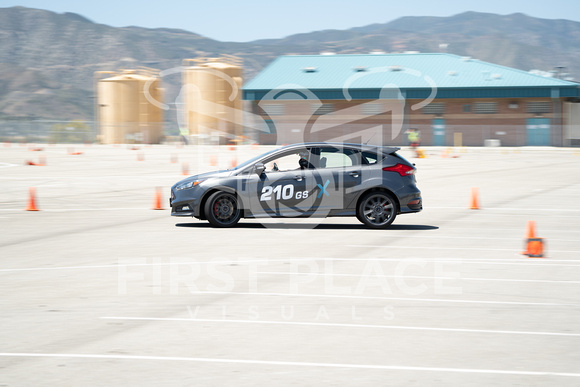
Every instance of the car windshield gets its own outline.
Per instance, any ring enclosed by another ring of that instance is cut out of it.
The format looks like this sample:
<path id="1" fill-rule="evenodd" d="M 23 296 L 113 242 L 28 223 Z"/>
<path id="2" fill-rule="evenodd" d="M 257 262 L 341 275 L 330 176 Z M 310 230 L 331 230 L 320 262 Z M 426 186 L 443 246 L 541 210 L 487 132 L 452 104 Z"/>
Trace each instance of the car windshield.
<path id="1" fill-rule="evenodd" d="M 231 170 L 237 170 L 245 168 L 245 167 L 254 163 L 258 160 L 280 149 L 281 148 L 277 148 L 277 149 L 272 150 L 257 156 L 246 161 L 238 165 Z"/>

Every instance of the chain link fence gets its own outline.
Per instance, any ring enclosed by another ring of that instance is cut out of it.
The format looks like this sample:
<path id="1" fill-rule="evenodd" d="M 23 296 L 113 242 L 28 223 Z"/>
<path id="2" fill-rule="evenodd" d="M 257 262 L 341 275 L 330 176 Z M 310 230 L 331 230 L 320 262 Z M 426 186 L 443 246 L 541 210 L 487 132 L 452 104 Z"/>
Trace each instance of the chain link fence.
<path id="1" fill-rule="evenodd" d="M 531 145 L 556 146 L 580 146 L 580 140 L 574 140 L 568 132 L 562 133 L 561 127 L 554 125 L 444 125 L 427 124 L 409 125 L 420 131 L 422 146 L 527 146 Z M 279 124 L 275 127 L 260 131 L 246 127 L 242 138 L 263 144 L 280 144 L 310 141 L 333 141 L 360 142 L 378 145 L 407 146 L 409 142 L 404 128 L 394 133 L 390 125 L 341 125 L 329 128 L 321 128 L 288 124 Z M 46 120 L 24 121 L 0 120 L 0 142 L 25 143 L 97 143 L 103 139 L 93 121 L 50 121 Z M 141 133 L 137 130 L 119 137 L 115 142 L 128 143 L 150 143 L 152 139 L 148 131 Z M 167 122 L 163 124 L 161 142 L 185 141 L 174 124 Z M 204 139 L 191 137 L 186 141 L 194 143 L 220 143 L 219 132 Z"/>
<path id="2" fill-rule="evenodd" d="M 5 142 L 44 143 L 92 143 L 97 141 L 97 131 L 93 121 L 58 121 L 37 120 L 33 121 L 0 121 L 0 141 Z"/>

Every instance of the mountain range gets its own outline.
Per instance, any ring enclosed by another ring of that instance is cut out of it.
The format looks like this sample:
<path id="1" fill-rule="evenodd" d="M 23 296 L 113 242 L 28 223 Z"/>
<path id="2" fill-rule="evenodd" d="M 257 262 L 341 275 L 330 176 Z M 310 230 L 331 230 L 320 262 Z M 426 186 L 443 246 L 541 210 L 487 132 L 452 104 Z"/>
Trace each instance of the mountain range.
<path id="1" fill-rule="evenodd" d="M 508 15 L 468 12 L 449 17 L 405 17 L 383 24 L 375 24 L 343 30 L 326 30 L 293 35 L 280 39 L 259 40 L 245 43 L 215 41 L 189 31 L 165 28 L 151 29 L 131 26 L 119 28 L 95 23 L 80 15 L 71 13 L 60 14 L 43 10 L 20 7 L 0 8 L 0 120 L 93 120 L 93 88 L 95 71 L 107 71 L 132 68 L 147 67 L 165 70 L 180 66 L 183 59 L 227 55 L 237 56 L 243 59 L 245 81 L 249 80 L 278 56 L 286 54 L 316 54 L 328 51 L 341 54 L 364 53 L 376 50 L 387 52 L 419 51 L 424 52 L 449 52 L 527 71 L 533 69 L 551 71 L 557 66 L 570 77 L 580 78 L 580 23 L 567 20 L 552 20 L 535 18 L 519 13 Z M 181 76 L 177 73 L 162 79 L 167 102 L 171 104 L 180 88 Z M 166 120 L 175 122 L 175 113 L 168 112 Z"/>

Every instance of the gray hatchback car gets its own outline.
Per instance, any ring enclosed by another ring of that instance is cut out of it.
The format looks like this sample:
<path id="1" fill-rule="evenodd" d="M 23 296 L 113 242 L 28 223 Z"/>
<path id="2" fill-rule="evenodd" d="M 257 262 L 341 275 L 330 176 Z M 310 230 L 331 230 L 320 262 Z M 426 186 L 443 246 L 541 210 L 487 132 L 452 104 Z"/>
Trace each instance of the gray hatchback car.
<path id="1" fill-rule="evenodd" d="M 391 147 L 381 147 L 357 144 L 329 143 L 322 142 L 297 144 L 282 147 L 249 160 L 232 169 L 195 175 L 180 181 L 171 188 L 171 215 L 194 217 L 207 221 L 214 227 L 231 227 L 238 223 L 239 218 L 356 216 L 360 222 L 371 228 L 387 228 L 398 214 L 418 212 L 422 210 L 421 194 L 416 185 L 415 166 L 396 153 L 401 148 Z"/>

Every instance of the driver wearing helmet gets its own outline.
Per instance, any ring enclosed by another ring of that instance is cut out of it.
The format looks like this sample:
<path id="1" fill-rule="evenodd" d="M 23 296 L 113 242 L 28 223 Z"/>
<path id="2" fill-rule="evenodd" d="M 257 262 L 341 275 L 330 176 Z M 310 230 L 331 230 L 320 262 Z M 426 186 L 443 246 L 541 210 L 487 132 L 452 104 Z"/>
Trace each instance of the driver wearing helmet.
<path id="1" fill-rule="evenodd" d="M 306 169 L 311 169 L 313 168 L 312 164 L 309 163 L 308 158 L 309 155 L 308 152 L 300 152 L 299 155 L 300 157 L 299 162 L 299 166 L 301 170 Z"/>

